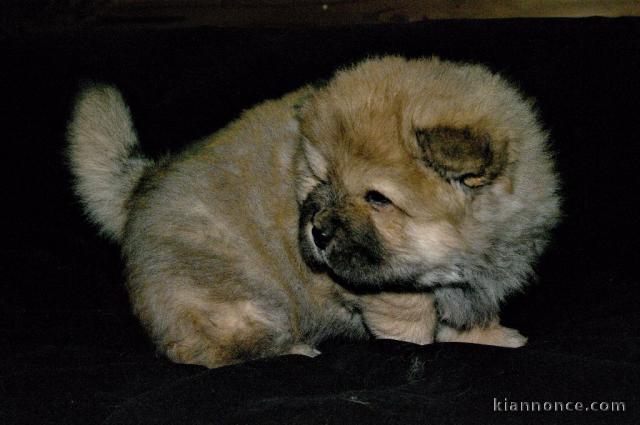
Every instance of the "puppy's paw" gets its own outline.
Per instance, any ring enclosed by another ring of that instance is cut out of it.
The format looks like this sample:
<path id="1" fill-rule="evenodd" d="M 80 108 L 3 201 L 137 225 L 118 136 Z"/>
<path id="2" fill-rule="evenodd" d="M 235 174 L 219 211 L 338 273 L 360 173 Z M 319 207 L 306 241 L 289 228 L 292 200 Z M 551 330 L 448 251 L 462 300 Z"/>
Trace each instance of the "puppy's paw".
<path id="1" fill-rule="evenodd" d="M 495 330 L 496 334 L 493 338 L 494 344 L 486 344 L 500 346 L 512 348 L 516 348 L 524 346 L 527 342 L 528 339 L 524 336 L 516 329 L 500 326 Z"/>
<path id="2" fill-rule="evenodd" d="M 496 323 L 492 323 L 485 327 L 477 327 L 467 330 L 462 331 L 442 324 L 438 329 L 436 339 L 439 342 L 457 342 L 481 344 L 513 348 L 517 348 L 525 345 L 528 339 L 522 335 L 515 329 L 505 327 Z"/>
<path id="3" fill-rule="evenodd" d="M 321 352 L 313 347 L 306 344 L 296 344 L 291 347 L 289 354 L 293 354 L 302 355 L 310 357 L 315 357 L 322 353 Z"/>

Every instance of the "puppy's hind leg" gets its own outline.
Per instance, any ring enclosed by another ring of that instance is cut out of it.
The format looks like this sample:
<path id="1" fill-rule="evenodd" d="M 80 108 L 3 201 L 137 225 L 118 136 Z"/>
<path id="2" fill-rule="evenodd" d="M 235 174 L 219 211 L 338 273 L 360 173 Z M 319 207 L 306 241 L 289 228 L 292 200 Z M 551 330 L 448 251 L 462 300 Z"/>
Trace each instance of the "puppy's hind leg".
<path id="1" fill-rule="evenodd" d="M 311 355 L 312 350 L 309 346 L 308 354 L 300 352 L 299 345 L 294 344 L 286 318 L 275 316 L 259 306 L 258 301 L 248 299 L 219 301 L 211 298 L 205 288 L 189 287 L 181 287 L 172 291 L 145 297 L 143 303 L 138 304 L 136 309 L 145 324 L 150 330 L 157 347 L 171 360 L 178 363 L 197 364 L 212 368 L 238 363 L 254 359 L 294 353 Z"/>

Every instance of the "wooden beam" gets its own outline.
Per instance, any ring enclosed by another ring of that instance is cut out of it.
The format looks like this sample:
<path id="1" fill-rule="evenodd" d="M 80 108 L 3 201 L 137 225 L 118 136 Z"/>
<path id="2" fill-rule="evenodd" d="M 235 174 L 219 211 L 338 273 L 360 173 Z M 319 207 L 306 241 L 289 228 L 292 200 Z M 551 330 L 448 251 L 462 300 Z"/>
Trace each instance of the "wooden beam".
<path id="1" fill-rule="evenodd" d="M 426 20 L 574 17 L 599 16 L 603 17 L 640 16 L 640 0 L 409 0 L 403 1 L 381 0 L 235 0 L 107 0 L 54 2 L 49 1 L 25 2 L 13 0 L 0 7 L 0 23 L 7 32 L 10 28 L 34 31 L 51 29 L 68 30 L 90 27 L 182 27 L 205 26 L 228 27 L 303 26 L 315 26 L 373 24 L 400 22 L 416 22 Z"/>

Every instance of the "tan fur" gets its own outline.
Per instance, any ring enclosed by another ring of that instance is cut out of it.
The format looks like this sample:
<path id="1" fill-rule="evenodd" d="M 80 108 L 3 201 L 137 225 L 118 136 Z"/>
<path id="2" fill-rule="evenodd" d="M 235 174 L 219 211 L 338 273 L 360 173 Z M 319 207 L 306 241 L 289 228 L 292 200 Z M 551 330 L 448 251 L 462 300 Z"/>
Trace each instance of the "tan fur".
<path id="1" fill-rule="evenodd" d="M 458 330 L 445 325 L 439 327 L 437 331 L 436 338 L 437 342 L 454 342 L 478 344 L 499 346 L 513 348 L 517 348 L 526 344 L 527 338 L 521 335 L 517 330 L 505 327 L 496 322 L 492 322 L 484 326 L 475 327 L 469 330 Z"/>
<path id="2" fill-rule="evenodd" d="M 360 300 L 365 320 L 374 336 L 378 338 L 401 340 L 422 345 L 434 342 L 435 330 L 437 323 L 437 315 L 433 295 L 429 293 L 401 293 L 383 292 L 379 294 L 361 296 Z"/>
<path id="3" fill-rule="evenodd" d="M 542 250 L 558 214 L 557 183 L 543 133 L 528 102 L 504 80 L 480 66 L 456 64 L 435 59 L 412 60 L 390 57 L 369 60 L 340 72 L 323 88 L 305 87 L 282 98 L 255 106 L 222 130 L 178 155 L 156 163 L 135 155 L 136 137 L 127 108 L 117 90 L 106 86 L 90 87 L 81 95 L 69 128 L 70 158 L 78 192 L 91 218 L 102 225 L 103 231 L 121 243 L 127 264 L 127 285 L 133 307 L 160 351 L 174 361 L 215 367 L 251 359 L 291 353 L 315 356 L 317 343 L 333 336 L 390 338 L 424 344 L 437 340 L 476 342 L 512 346 L 525 340 L 495 322 L 502 299 L 525 284 L 533 262 Z M 328 237 L 321 245 L 319 229 Z"/>

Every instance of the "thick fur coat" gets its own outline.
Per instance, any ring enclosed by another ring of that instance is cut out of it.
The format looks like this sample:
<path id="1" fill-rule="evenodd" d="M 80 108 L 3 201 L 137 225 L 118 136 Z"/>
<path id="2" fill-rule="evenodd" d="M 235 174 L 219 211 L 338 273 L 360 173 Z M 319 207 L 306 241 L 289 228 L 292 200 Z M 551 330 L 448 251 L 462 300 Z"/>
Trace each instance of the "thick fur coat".
<path id="1" fill-rule="evenodd" d="M 81 93 L 68 130 L 70 164 L 76 179 L 76 190 L 92 220 L 100 225 L 103 233 L 121 243 L 127 269 L 127 285 L 133 307 L 159 349 L 174 361 L 215 367 L 250 359 L 292 353 L 315 355 L 317 343 L 332 336 L 393 338 L 424 344 L 435 340 L 475 342 L 516 347 L 527 341 L 517 331 L 499 326 L 499 305 L 508 294 L 524 287 L 559 215 L 558 185 L 547 141 L 530 103 L 502 78 L 481 66 L 445 62 L 436 58 L 415 60 L 384 56 L 340 71 L 323 87 L 307 87 L 251 108 L 232 124 L 177 155 L 155 162 L 139 154 L 131 116 L 118 90 L 104 85 L 94 85 Z"/>

